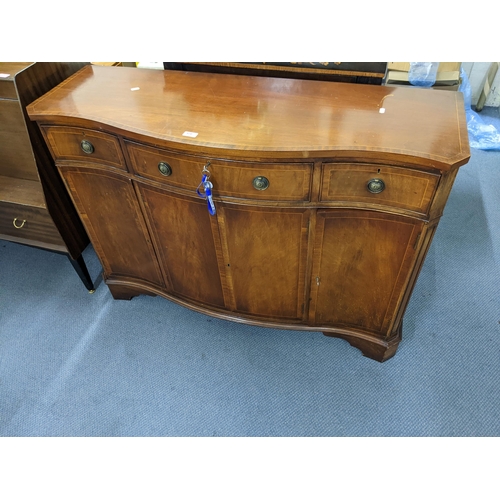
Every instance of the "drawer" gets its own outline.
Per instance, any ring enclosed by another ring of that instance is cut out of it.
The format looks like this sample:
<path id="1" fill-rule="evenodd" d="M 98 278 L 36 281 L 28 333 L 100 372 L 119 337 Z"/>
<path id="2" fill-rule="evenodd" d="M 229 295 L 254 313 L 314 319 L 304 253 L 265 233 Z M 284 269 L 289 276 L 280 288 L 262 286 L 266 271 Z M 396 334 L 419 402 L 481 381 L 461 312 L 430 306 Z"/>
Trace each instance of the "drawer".
<path id="1" fill-rule="evenodd" d="M 125 170 L 127 170 L 124 158 L 121 149 L 120 143 L 117 137 L 107 133 L 80 128 L 71 127 L 48 126 L 50 127 L 42 127 L 43 132 L 48 143 L 56 160 L 71 160 L 105 164 Z"/>
<path id="2" fill-rule="evenodd" d="M 9 239 L 44 247 L 43 243 L 52 246 L 63 246 L 65 245 L 53 221 L 48 212 L 45 208 L 29 206 L 6 202 L 0 202 L 0 238 Z"/>
<path id="3" fill-rule="evenodd" d="M 323 167 L 323 179 L 321 193 L 321 202 L 339 201 L 377 204 L 406 209 L 421 214 L 427 214 L 441 175 L 413 170 L 408 168 L 366 164 L 362 165 L 357 164 L 325 163 Z"/>
<path id="4" fill-rule="evenodd" d="M 195 192 L 201 180 L 203 167 L 209 161 L 210 180 L 213 184 L 213 194 L 217 197 L 225 197 L 280 201 L 306 201 L 310 199 L 312 172 L 313 163 L 260 163 L 200 158 L 184 155 L 133 143 L 126 142 L 126 147 L 131 161 L 131 165 L 136 175 L 148 179 L 159 181 L 171 186 Z M 168 167 L 166 176 L 160 172 L 160 163 L 166 163 Z"/>

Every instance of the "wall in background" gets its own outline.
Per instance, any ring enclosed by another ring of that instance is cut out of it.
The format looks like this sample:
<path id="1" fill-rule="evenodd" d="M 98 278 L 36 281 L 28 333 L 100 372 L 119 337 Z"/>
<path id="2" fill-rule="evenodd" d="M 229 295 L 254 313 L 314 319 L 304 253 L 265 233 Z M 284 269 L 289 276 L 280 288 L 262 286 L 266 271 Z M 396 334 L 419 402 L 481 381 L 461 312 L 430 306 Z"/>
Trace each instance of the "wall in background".
<path id="1" fill-rule="evenodd" d="M 490 62 L 463 62 L 462 66 L 468 77 L 470 82 L 472 94 L 472 104 L 476 105 L 485 82 L 487 74 L 491 64 Z M 500 69 L 496 75 L 496 76 L 491 85 L 491 89 L 486 101 L 485 106 L 500 107 Z"/>

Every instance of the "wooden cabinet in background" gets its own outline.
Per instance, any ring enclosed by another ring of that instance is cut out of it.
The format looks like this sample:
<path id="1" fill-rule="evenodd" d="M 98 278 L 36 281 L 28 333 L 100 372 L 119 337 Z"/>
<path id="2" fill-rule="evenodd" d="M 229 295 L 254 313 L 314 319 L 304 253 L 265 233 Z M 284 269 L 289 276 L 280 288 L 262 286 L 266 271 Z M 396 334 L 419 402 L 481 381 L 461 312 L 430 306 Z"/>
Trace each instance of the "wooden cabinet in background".
<path id="1" fill-rule="evenodd" d="M 401 339 L 403 315 L 459 167 L 470 159 L 462 94 L 411 89 L 234 75 L 92 67 L 86 67 L 27 108 L 31 118 L 37 121 L 103 266 L 105 280 L 115 298 L 128 299 L 142 293 L 157 294 L 198 311 L 221 318 L 262 326 L 318 331 L 347 340 L 368 356 L 383 362 L 394 354 Z M 202 175 L 209 175 L 216 214 L 210 215 L 207 202 L 198 195 Z"/>
<path id="2" fill-rule="evenodd" d="M 26 113 L 26 106 L 83 67 L 83 63 L 5 63 L 0 63 L 0 239 L 7 240 L 65 254 L 89 291 L 93 291 L 93 284 L 81 254 L 90 241 L 60 177 L 38 127 L 30 121 Z"/>

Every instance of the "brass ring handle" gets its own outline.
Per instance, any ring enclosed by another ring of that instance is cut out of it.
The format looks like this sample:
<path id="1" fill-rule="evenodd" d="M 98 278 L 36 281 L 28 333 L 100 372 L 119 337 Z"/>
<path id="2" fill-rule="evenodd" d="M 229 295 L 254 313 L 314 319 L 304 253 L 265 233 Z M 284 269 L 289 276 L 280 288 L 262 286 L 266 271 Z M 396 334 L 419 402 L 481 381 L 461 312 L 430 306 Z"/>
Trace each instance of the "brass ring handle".
<path id="1" fill-rule="evenodd" d="M 260 176 L 254 178 L 253 183 L 253 187 L 256 189 L 261 191 L 266 190 L 269 186 L 269 181 L 266 177 Z"/>
<path id="2" fill-rule="evenodd" d="M 381 193 L 385 188 L 385 183 L 380 179 L 374 178 L 376 179 L 371 179 L 367 184 L 367 188 L 370 193 L 376 194 Z"/>
<path id="3" fill-rule="evenodd" d="M 158 168 L 161 174 L 165 176 L 170 176 L 172 173 L 172 169 L 170 165 L 168 163 L 164 162 L 160 162 L 158 165 Z"/>
<path id="4" fill-rule="evenodd" d="M 27 220 L 22 220 L 22 223 L 19 225 L 16 224 L 17 218 L 18 217 L 14 218 L 13 223 L 14 227 L 18 229 L 22 228 L 24 225 L 26 221 Z"/>
<path id="5" fill-rule="evenodd" d="M 86 140 L 82 140 L 80 145 L 82 150 L 87 154 L 92 154 L 94 151 L 94 147 L 91 142 L 90 142 Z"/>

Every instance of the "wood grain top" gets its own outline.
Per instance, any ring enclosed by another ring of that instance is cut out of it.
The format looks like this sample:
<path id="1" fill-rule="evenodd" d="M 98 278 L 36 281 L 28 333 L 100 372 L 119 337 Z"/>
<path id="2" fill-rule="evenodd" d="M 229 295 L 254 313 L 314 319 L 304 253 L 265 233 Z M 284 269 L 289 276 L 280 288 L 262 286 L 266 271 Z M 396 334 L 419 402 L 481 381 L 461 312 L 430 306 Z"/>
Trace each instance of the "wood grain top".
<path id="1" fill-rule="evenodd" d="M 13 80 L 15 78 L 16 74 L 33 64 L 32 62 L 0 62 L 0 74 L 8 74 L 8 77 L 1 77 L 9 80 Z"/>
<path id="2" fill-rule="evenodd" d="M 27 108 L 31 119 L 46 123 L 96 126 L 116 132 L 121 131 L 134 139 L 149 138 L 202 151 L 215 148 L 220 152 L 251 151 L 264 157 L 362 157 L 415 162 L 446 169 L 466 163 L 470 155 L 463 99 L 461 92 L 290 79 L 115 67 L 87 66 Z"/>

